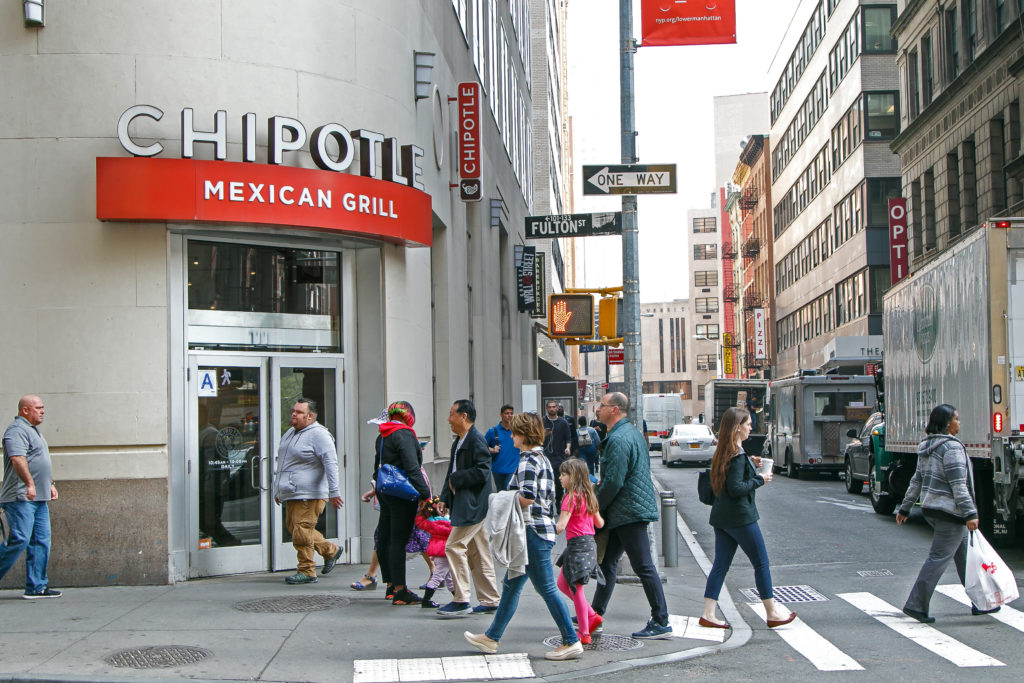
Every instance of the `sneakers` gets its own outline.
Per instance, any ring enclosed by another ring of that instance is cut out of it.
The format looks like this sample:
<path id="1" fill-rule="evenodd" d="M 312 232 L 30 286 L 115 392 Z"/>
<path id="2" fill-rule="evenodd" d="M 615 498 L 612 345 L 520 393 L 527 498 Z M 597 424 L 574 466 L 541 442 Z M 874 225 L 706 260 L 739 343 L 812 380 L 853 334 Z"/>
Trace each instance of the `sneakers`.
<path id="1" fill-rule="evenodd" d="M 314 576 L 311 576 L 298 572 L 297 573 L 286 578 L 285 582 L 290 585 L 296 585 L 317 583 L 318 579 Z"/>
<path id="2" fill-rule="evenodd" d="M 590 626 L 590 635 L 598 634 L 603 632 L 603 616 L 595 614 L 595 616 L 590 619 L 589 628 Z M 572 617 L 572 624 L 578 628 L 578 621 L 577 617 Z"/>
<path id="3" fill-rule="evenodd" d="M 497 653 L 498 647 L 498 642 L 490 639 L 484 634 L 475 635 L 466 631 L 463 636 L 467 642 L 477 650 L 486 654 L 493 654 Z"/>
<path id="4" fill-rule="evenodd" d="M 321 572 L 322 575 L 327 575 L 334 569 L 343 552 L 343 548 L 339 547 L 336 553 L 331 558 L 325 558 L 324 566 Z"/>
<path id="5" fill-rule="evenodd" d="M 477 614 L 492 613 L 497 611 L 497 606 L 492 606 L 480 604 L 472 608 L 472 613 Z"/>
<path id="6" fill-rule="evenodd" d="M 421 604 L 423 599 L 421 596 L 414 593 L 405 588 L 396 591 L 393 600 L 393 605 L 398 606 L 404 606 L 417 604 Z"/>
<path id="7" fill-rule="evenodd" d="M 570 645 L 563 645 L 552 651 L 547 652 L 544 656 L 546 660 L 561 661 L 576 659 L 583 653 L 584 649 L 580 641 L 577 641 Z"/>
<path id="8" fill-rule="evenodd" d="M 62 591 L 56 590 L 51 588 L 47 588 L 41 591 L 33 593 L 26 591 L 22 597 L 29 600 L 34 599 L 59 598 L 62 596 Z"/>
<path id="9" fill-rule="evenodd" d="M 632 634 L 632 638 L 643 639 L 666 639 L 671 638 L 673 634 L 672 627 L 668 625 L 663 625 L 659 624 L 652 618 L 643 629 Z"/>
<path id="10" fill-rule="evenodd" d="M 437 614 L 442 617 L 447 618 L 465 617 L 473 613 L 468 602 L 458 602 L 452 601 L 441 607 L 437 610 Z"/>
<path id="11" fill-rule="evenodd" d="M 592 636 L 588 633 L 577 632 L 579 640 L 583 645 L 587 645 L 592 643 Z"/>

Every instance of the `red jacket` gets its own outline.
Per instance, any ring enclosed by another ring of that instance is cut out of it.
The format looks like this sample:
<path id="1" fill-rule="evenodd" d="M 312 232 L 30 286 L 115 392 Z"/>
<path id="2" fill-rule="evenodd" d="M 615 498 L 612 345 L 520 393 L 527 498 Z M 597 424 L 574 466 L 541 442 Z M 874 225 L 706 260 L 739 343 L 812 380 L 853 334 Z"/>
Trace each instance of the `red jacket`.
<path id="1" fill-rule="evenodd" d="M 451 532 L 452 527 L 450 521 L 446 519 L 430 519 L 421 515 L 417 515 L 415 519 L 416 526 L 421 529 L 430 533 L 431 538 L 426 552 L 428 556 L 437 557 L 443 557 L 445 554 L 445 549 L 446 541 Z"/>

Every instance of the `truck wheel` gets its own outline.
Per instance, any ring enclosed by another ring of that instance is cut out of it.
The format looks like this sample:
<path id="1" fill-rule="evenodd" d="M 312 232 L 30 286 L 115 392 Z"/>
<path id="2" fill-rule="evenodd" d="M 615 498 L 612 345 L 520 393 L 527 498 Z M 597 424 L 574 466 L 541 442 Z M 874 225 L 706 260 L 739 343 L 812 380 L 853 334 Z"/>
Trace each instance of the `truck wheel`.
<path id="1" fill-rule="evenodd" d="M 883 493 L 876 493 L 876 481 L 875 466 L 872 459 L 869 463 L 869 491 L 872 507 L 877 514 L 886 515 L 892 515 L 898 503 L 898 502 L 893 496 Z"/>
<path id="2" fill-rule="evenodd" d="M 852 494 L 858 494 L 862 493 L 863 483 L 859 478 L 855 478 L 853 474 L 852 463 L 851 458 L 846 458 L 845 465 L 846 490 Z"/>
<path id="3" fill-rule="evenodd" d="M 787 476 L 794 480 L 799 478 L 799 472 L 797 464 L 794 461 L 792 452 L 787 451 Z"/>

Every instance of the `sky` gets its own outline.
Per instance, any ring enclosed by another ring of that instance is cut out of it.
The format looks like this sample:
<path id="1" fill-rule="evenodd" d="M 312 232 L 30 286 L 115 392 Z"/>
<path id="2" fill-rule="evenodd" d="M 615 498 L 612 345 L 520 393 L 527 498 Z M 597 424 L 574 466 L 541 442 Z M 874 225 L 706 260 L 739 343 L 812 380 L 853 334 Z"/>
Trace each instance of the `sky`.
<path id="1" fill-rule="evenodd" d="M 676 163 L 678 176 L 676 195 L 639 196 L 638 205 L 641 303 L 668 301 L 688 297 L 686 212 L 709 207 L 714 186 L 713 97 L 773 90 L 768 74 L 773 59 L 786 60 L 790 55 L 776 52 L 800 0 L 736 0 L 738 43 L 730 45 L 662 47 L 640 47 L 635 54 L 637 155 L 641 164 Z M 620 211 L 621 198 L 582 196 L 582 165 L 620 163 L 618 20 L 619 0 L 570 0 L 567 24 L 568 104 L 573 123 L 575 213 Z M 616 237 L 582 238 L 584 287 L 621 286 L 621 239 Z M 640 0 L 634 0 L 634 37 L 640 41 Z"/>

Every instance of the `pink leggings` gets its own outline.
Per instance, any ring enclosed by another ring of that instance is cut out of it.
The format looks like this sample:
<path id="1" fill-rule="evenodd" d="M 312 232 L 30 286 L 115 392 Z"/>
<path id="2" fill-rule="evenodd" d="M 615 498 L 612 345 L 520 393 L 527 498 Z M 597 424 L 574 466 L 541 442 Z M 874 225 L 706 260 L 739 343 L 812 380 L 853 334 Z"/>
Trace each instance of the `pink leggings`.
<path id="1" fill-rule="evenodd" d="M 584 585 L 579 585 L 575 586 L 575 591 L 572 591 L 564 575 L 564 570 L 558 574 L 557 583 L 559 590 L 571 598 L 574 604 L 578 623 L 578 629 L 581 634 L 589 634 L 591 620 L 596 614 L 593 610 L 584 593 Z"/>

